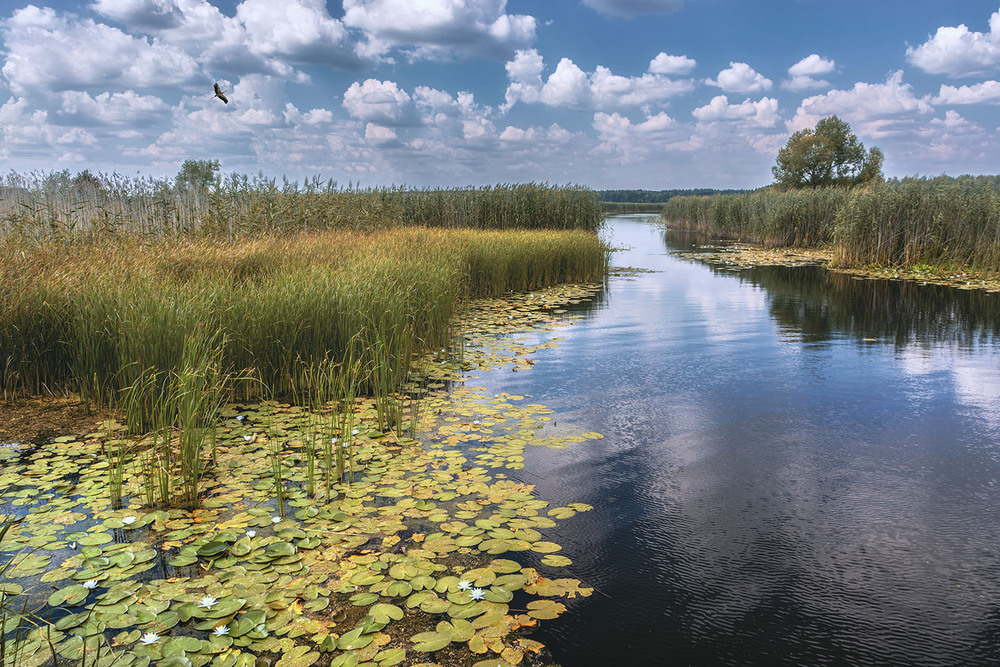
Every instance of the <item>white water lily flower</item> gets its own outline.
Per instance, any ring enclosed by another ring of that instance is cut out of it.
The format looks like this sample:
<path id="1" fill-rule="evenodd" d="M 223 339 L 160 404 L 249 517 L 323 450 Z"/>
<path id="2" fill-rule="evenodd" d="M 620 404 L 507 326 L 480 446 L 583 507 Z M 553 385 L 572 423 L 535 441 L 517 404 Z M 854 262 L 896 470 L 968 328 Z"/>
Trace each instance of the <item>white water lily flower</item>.
<path id="1" fill-rule="evenodd" d="M 239 415 L 235 418 L 239 421 L 243 421 L 245 418 L 245 416 L 243 415 Z"/>
<path id="2" fill-rule="evenodd" d="M 91 590 L 96 588 L 98 584 L 97 580 L 88 580 L 82 584 L 84 588 L 91 589 Z"/>
<path id="3" fill-rule="evenodd" d="M 252 530 L 248 530 L 244 533 L 248 538 L 252 538 L 256 536 L 256 531 Z"/>
<path id="4" fill-rule="evenodd" d="M 68 545 L 72 550 L 76 550 L 77 548 L 77 544 L 76 542 L 72 542 Z"/>
<path id="5" fill-rule="evenodd" d="M 150 632 L 142 635 L 140 639 L 142 643 L 147 645 L 156 644 L 160 638 L 158 634 L 154 632 Z"/>
<path id="6" fill-rule="evenodd" d="M 331 444 L 336 444 L 337 440 L 336 436 L 331 439 Z"/>
<path id="7" fill-rule="evenodd" d="M 474 587 L 469 581 L 465 580 L 461 580 L 458 584 L 458 588 L 461 590 L 469 590 Z"/>
<path id="8" fill-rule="evenodd" d="M 228 635 L 229 631 L 227 625 L 223 625 L 216 628 L 213 632 L 213 636 L 221 636 Z"/>
<path id="9" fill-rule="evenodd" d="M 480 600 L 484 599 L 485 594 L 483 589 L 479 588 L 475 588 L 470 591 L 470 597 L 474 600 Z"/>
<path id="10" fill-rule="evenodd" d="M 272 523 L 276 524 L 280 522 L 282 520 L 280 516 L 273 516 L 271 520 L 273 522 Z"/>
<path id="11" fill-rule="evenodd" d="M 122 523 L 126 525 L 130 525 L 136 522 L 137 518 L 138 517 L 132 516 L 127 516 L 123 518 L 122 519 Z"/>
<path id="12" fill-rule="evenodd" d="M 216 604 L 217 600 L 215 597 L 209 595 L 204 597 L 199 601 L 198 606 L 200 608 L 210 609 Z"/>
<path id="13" fill-rule="evenodd" d="M 357 435 L 359 433 L 359 429 L 353 429 L 352 433 L 353 435 Z"/>
<path id="14" fill-rule="evenodd" d="M 254 438 L 253 437 L 252 435 L 244 435 L 243 437 L 245 441 L 249 442 L 250 441 Z"/>

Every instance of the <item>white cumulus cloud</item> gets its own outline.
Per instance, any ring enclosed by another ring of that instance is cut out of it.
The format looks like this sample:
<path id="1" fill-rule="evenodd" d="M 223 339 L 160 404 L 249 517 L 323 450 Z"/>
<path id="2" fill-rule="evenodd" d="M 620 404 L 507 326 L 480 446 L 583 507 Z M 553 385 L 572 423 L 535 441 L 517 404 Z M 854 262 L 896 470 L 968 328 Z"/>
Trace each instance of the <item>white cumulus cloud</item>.
<path id="1" fill-rule="evenodd" d="M 811 54 L 787 69 L 790 76 L 811 76 L 827 74 L 835 71 L 835 61 L 823 58 L 817 54 Z"/>
<path id="2" fill-rule="evenodd" d="M 1000 104 L 1000 81 L 991 80 L 968 86 L 963 85 L 959 87 L 944 85 L 940 86 L 939 94 L 931 100 L 933 104 L 945 104 L 952 105 L 989 103 L 994 104 Z"/>
<path id="3" fill-rule="evenodd" d="M 730 104 L 726 95 L 720 95 L 713 98 L 709 104 L 697 108 L 692 111 L 692 115 L 701 123 L 710 123 L 722 121 L 744 121 L 760 127 L 775 127 L 782 119 L 778 113 L 778 103 L 776 99 L 768 97 L 764 97 L 755 102 L 748 99 L 738 104 Z"/>
<path id="4" fill-rule="evenodd" d="M 445 58 L 455 55 L 507 58 L 517 49 L 529 46 L 536 39 L 536 20 L 530 15 L 506 14 L 506 0 L 424 0 L 418 3 L 407 0 L 344 0 L 344 24 L 365 31 L 372 41 L 372 50 L 384 52 L 394 47 L 410 47 L 412 57 Z"/>
<path id="5" fill-rule="evenodd" d="M 401 89 L 392 81 L 381 81 L 374 79 L 369 79 L 362 83 L 354 82 L 344 94 L 343 105 L 353 118 L 386 126 L 396 126 L 414 123 L 414 111 L 412 99 L 408 93 Z"/>
<path id="6" fill-rule="evenodd" d="M 944 74 L 955 77 L 977 75 L 1000 67 L 1000 11 L 996 11 L 989 19 L 989 32 L 983 33 L 971 31 L 963 24 L 956 27 L 942 26 L 924 43 L 916 47 L 908 47 L 906 53 L 907 60 L 914 65 L 926 72 L 934 74 Z"/>
<path id="7" fill-rule="evenodd" d="M 685 75 L 690 73 L 696 66 L 696 60 L 683 56 L 669 55 L 662 51 L 651 61 L 648 69 L 650 73 L 668 75 Z"/>
<path id="8" fill-rule="evenodd" d="M 544 66 L 541 56 L 534 49 L 518 52 L 514 60 L 507 63 L 507 72 L 510 83 L 506 92 L 504 109 L 508 109 L 519 101 L 527 103 L 542 103 L 550 106 L 600 110 L 624 107 L 641 107 L 663 104 L 670 98 L 693 90 L 694 84 L 688 80 L 677 80 L 658 74 L 644 74 L 639 77 L 627 77 L 615 74 L 603 66 L 597 66 L 593 72 L 588 74 L 568 58 L 562 58 L 554 71 L 546 80 L 543 76 Z"/>
<path id="9" fill-rule="evenodd" d="M 140 95 L 130 90 L 122 93 L 114 93 L 104 92 L 92 97 L 84 91 L 63 91 L 60 96 L 61 109 L 57 112 L 61 122 L 82 125 L 123 125 L 137 123 L 153 123 L 165 118 L 169 112 L 169 106 L 158 97 L 147 95 Z"/>
<path id="10" fill-rule="evenodd" d="M 126 26 L 130 31 L 150 33 L 160 42 L 182 50 L 207 68 L 240 74 L 253 72 L 291 76 L 294 70 L 284 60 L 295 60 L 297 56 L 313 56 L 304 42 L 308 35 L 322 34 L 326 37 L 330 36 L 321 19 L 317 26 L 312 26 L 297 40 L 279 38 L 280 29 L 268 25 L 265 16 L 269 9 L 254 1 L 237 6 L 237 16 L 228 17 L 206 0 L 98 0 L 90 6 L 95 11 Z M 338 60 L 331 57 L 325 64 L 344 69 L 356 69 L 357 57 L 352 54 Z M 292 2 L 289 6 L 289 26 L 302 21 L 303 8 Z M 275 23 L 281 24 L 286 19 L 283 15 L 272 15 Z M 325 45 L 328 55 L 334 45 Z"/>
<path id="11" fill-rule="evenodd" d="M 769 90 L 774 82 L 755 71 L 749 64 L 738 62 L 730 62 L 730 67 L 719 72 L 716 79 L 707 79 L 705 83 L 721 88 L 724 92 L 745 93 L 751 93 Z"/>
<path id="12" fill-rule="evenodd" d="M 892 130 L 899 122 L 908 123 L 934 110 L 926 100 L 915 97 L 911 85 L 903 83 L 901 70 L 890 74 L 884 83 L 874 84 L 859 81 L 851 90 L 832 90 L 825 94 L 809 97 L 803 100 L 790 124 L 791 128 L 796 130 L 811 127 L 824 117 L 836 115 L 858 125 L 859 130 L 875 137 Z"/>
<path id="13" fill-rule="evenodd" d="M 236 17 L 244 25 L 252 52 L 295 62 L 325 64 L 351 70 L 363 68 L 367 63 L 359 54 L 343 23 L 329 15 L 325 0 L 285 0 L 279 4 L 266 0 L 245 0 L 237 6 Z"/>
<path id="14" fill-rule="evenodd" d="M 178 0 L 96 0 L 90 5 L 93 10 L 129 27 L 147 30 L 160 30 L 180 27 L 185 21 L 184 11 L 179 5 Z"/>
<path id="15" fill-rule="evenodd" d="M 118 29 L 86 19 L 70 19 L 56 14 L 54 10 L 28 5 L 0 23 L 0 32 L 6 47 L 6 61 L 2 70 L 12 92 L 21 94 L 29 90 L 56 91 L 89 87 L 120 88 L 141 88 L 175 85 L 190 81 L 201 73 L 196 61 L 179 48 L 127 34 Z"/>
<path id="16" fill-rule="evenodd" d="M 782 87 L 793 92 L 814 89 L 826 88 L 830 85 L 828 81 L 815 77 L 833 72 L 836 66 L 833 60 L 823 58 L 817 54 L 811 54 L 790 67 L 788 71 L 790 78 L 782 82 Z"/>

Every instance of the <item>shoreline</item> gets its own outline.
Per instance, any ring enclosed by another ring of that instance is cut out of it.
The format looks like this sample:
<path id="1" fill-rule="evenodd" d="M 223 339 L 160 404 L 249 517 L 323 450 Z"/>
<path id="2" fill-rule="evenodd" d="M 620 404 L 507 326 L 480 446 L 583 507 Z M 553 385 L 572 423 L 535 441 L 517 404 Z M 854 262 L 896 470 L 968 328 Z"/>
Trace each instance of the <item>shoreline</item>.
<path id="1" fill-rule="evenodd" d="M 900 280 L 947 286 L 962 290 L 980 289 L 990 292 L 1000 292 L 1000 278 L 987 278 L 978 273 L 966 270 L 949 270 L 926 266 L 908 269 L 871 267 L 863 268 L 850 268 L 831 266 L 834 253 L 834 248 L 769 247 L 751 243 L 719 240 L 713 245 L 698 246 L 715 252 L 682 252 L 677 255 L 711 264 L 729 266 L 735 268 L 751 268 L 755 266 L 803 266 L 810 265 L 823 266 L 831 271 L 851 275 L 859 279 L 877 279 Z"/>

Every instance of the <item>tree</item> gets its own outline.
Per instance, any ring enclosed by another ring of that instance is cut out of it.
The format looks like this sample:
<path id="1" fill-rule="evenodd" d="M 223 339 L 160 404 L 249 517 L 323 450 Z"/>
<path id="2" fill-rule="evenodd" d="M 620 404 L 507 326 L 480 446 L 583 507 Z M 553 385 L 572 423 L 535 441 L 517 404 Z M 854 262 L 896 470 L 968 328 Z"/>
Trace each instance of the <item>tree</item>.
<path id="1" fill-rule="evenodd" d="M 866 155 L 864 147 L 847 123 L 836 116 L 832 116 L 819 121 L 814 129 L 801 130 L 793 134 L 777 156 L 777 164 L 771 168 L 778 186 L 784 188 L 820 187 L 837 185 L 848 186 L 883 180 L 882 167 L 884 156 L 881 150 L 876 147 L 871 148 Z"/>
<path id="2" fill-rule="evenodd" d="M 175 180 L 175 186 L 182 190 L 193 190 L 206 193 L 210 188 L 218 183 L 219 177 L 220 164 L 218 160 L 189 160 L 184 162 Z"/>

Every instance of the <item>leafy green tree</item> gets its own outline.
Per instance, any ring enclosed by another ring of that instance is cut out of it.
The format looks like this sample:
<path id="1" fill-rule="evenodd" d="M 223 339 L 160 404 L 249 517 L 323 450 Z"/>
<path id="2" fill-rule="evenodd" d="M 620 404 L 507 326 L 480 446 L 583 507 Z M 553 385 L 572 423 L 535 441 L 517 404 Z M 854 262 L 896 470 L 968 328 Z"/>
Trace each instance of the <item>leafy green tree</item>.
<path id="1" fill-rule="evenodd" d="M 778 186 L 784 188 L 797 188 L 831 186 L 836 185 L 848 186 L 884 180 L 882 169 L 884 155 L 880 149 L 873 147 L 866 153 L 863 145 L 851 130 L 849 124 L 834 115 L 818 122 L 815 128 L 798 131 L 792 135 L 785 146 L 779 151 L 776 165 L 771 168 Z"/>
<path id="2" fill-rule="evenodd" d="M 175 180 L 175 186 L 179 189 L 206 192 L 219 182 L 219 176 L 220 164 L 218 160 L 189 160 L 184 162 Z"/>

